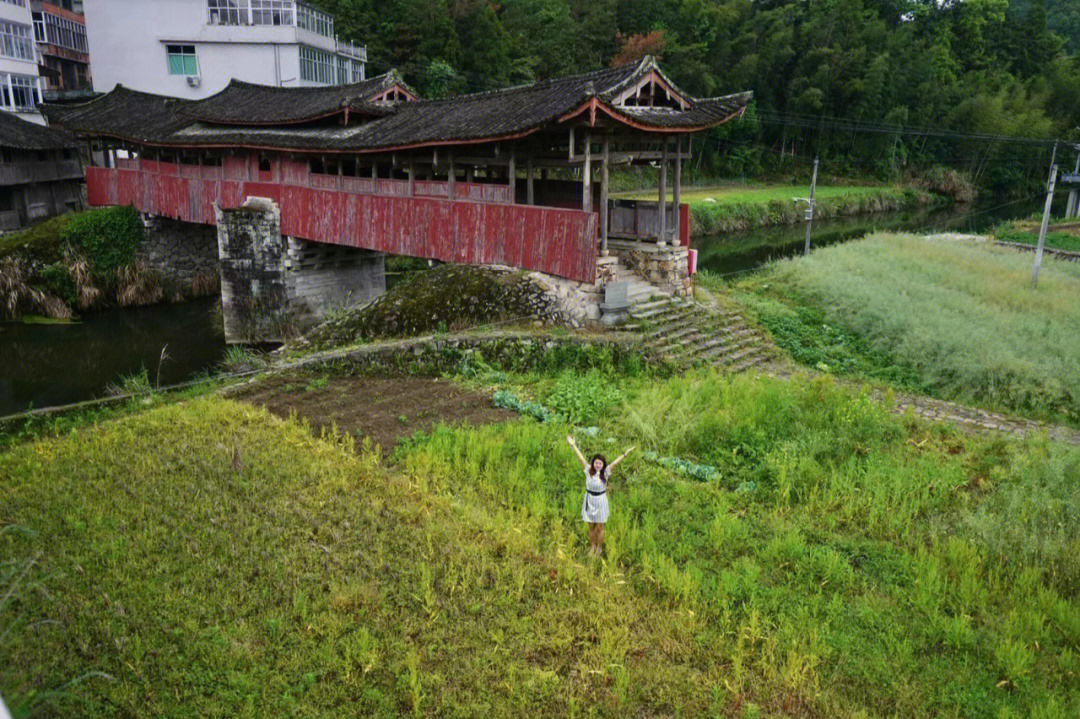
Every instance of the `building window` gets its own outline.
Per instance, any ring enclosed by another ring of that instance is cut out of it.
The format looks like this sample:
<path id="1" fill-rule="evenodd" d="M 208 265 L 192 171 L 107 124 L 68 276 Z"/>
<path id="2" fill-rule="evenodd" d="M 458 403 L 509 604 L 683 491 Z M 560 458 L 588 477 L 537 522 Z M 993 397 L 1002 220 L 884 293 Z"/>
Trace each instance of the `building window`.
<path id="1" fill-rule="evenodd" d="M 34 111 L 38 102 L 36 77 L 11 74 L 9 75 L 0 75 L 0 100 L 4 109 L 18 111 Z"/>
<path id="2" fill-rule="evenodd" d="M 257 25 L 286 25 L 290 26 L 294 25 L 294 0 L 251 0 L 252 24 Z"/>
<path id="3" fill-rule="evenodd" d="M 34 12 L 33 16 L 35 41 L 59 46 L 82 53 L 89 52 L 86 38 L 85 25 L 77 22 L 48 13 Z"/>
<path id="4" fill-rule="evenodd" d="M 364 64 L 356 60 L 350 60 L 351 68 L 351 82 L 356 83 L 363 81 L 365 78 L 365 71 Z"/>
<path id="5" fill-rule="evenodd" d="M 35 57 L 31 26 L 12 22 L 0 21 L 0 55 L 21 60 L 34 61 Z"/>
<path id="6" fill-rule="evenodd" d="M 224 25 L 251 25 L 251 14 L 248 0 L 208 0 L 209 24 Z"/>
<path id="7" fill-rule="evenodd" d="M 349 62 L 347 58 L 341 56 L 337 56 L 337 67 L 336 84 L 346 84 L 350 82 L 350 75 Z"/>
<path id="8" fill-rule="evenodd" d="M 194 45 L 167 45 L 166 48 L 170 75 L 187 75 L 191 76 L 198 75 L 198 65 L 196 53 Z"/>
<path id="9" fill-rule="evenodd" d="M 2 0 L 5 2 L 21 7 L 26 7 L 26 0 Z"/>
<path id="10" fill-rule="evenodd" d="M 219 25 L 257 25 L 290 26 L 295 25 L 295 0 L 207 0 L 209 23 Z"/>
<path id="11" fill-rule="evenodd" d="M 302 3 L 297 3 L 297 26 L 317 34 L 327 37 L 334 37 L 334 22 L 333 17 Z"/>
<path id="12" fill-rule="evenodd" d="M 334 65 L 333 56 L 320 50 L 305 46 L 300 46 L 299 50 L 300 58 L 300 74 L 302 80 L 329 85 L 334 84 Z"/>

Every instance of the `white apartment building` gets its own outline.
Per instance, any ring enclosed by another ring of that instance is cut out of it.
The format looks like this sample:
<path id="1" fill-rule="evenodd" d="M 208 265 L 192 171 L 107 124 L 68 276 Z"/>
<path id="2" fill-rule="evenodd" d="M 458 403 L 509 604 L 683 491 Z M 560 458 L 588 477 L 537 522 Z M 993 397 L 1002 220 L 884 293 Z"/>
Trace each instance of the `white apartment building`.
<path id="1" fill-rule="evenodd" d="M 94 90 L 107 93 L 119 83 L 130 89 L 194 99 L 205 97 L 223 89 L 231 79 L 282 87 L 344 84 L 365 79 L 366 48 L 337 40 L 333 17 L 299 0 L 83 0 Z M 0 0 L 1 5 L 14 0 Z"/>
<path id="2" fill-rule="evenodd" d="M 24 119 L 41 124 L 46 122 L 36 107 L 41 100 L 42 86 L 38 68 L 39 57 L 35 43 L 34 28 L 29 0 L 0 0 L 0 110 L 16 112 Z"/>

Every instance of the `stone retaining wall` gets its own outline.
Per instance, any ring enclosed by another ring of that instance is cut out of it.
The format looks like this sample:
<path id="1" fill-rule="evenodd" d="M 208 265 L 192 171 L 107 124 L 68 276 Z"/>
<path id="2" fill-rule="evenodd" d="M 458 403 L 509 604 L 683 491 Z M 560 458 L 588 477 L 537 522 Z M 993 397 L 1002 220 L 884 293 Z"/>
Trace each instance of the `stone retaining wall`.
<path id="1" fill-rule="evenodd" d="M 162 273 L 165 277 L 188 287 L 207 284 L 216 287 L 218 282 L 218 253 L 217 232 L 215 226 L 184 222 L 154 215 L 145 215 L 143 219 L 146 230 L 146 236 L 139 253 L 148 266 Z"/>
<path id="2" fill-rule="evenodd" d="M 676 296 L 687 297 L 692 295 L 693 288 L 689 273 L 689 249 L 683 246 L 657 245 L 649 243 L 622 241 L 610 241 L 609 246 L 625 266 L 659 288 Z"/>

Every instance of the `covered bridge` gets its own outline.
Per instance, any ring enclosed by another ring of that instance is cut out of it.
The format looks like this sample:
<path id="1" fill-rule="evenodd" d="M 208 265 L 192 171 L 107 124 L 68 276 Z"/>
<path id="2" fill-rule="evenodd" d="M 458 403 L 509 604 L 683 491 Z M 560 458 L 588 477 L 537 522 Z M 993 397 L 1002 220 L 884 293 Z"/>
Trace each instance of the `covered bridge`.
<path id="1" fill-rule="evenodd" d="M 689 136 L 741 115 L 751 98 L 750 92 L 701 100 L 680 91 L 650 56 L 636 64 L 488 92 L 437 100 L 422 100 L 394 71 L 353 85 L 312 88 L 277 88 L 234 81 L 215 96 L 193 102 L 121 88 L 81 105 L 46 108 L 49 119 L 90 141 L 96 165 L 86 169 L 90 205 L 132 204 L 143 212 L 195 223 L 216 223 L 215 207 L 239 207 L 248 196 L 270 198 L 279 206 L 282 236 L 449 262 L 510 265 L 587 283 L 597 282 L 597 258 L 606 254 L 608 239 L 669 245 L 688 244 L 687 220 L 679 208 L 682 162 L 689 154 Z M 659 165 L 658 202 L 611 201 L 608 196 L 609 167 L 630 164 Z M 671 189 L 674 202 L 663 202 Z"/>

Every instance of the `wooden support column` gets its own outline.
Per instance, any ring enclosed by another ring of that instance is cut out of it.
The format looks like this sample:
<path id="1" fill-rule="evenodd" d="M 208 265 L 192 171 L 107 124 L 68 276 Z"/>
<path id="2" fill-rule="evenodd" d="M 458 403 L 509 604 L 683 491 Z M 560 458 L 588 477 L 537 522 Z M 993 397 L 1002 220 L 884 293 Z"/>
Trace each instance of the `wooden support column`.
<path id="1" fill-rule="evenodd" d="M 584 155 L 582 185 L 582 209 L 586 212 L 592 212 L 591 171 L 591 138 L 589 133 L 586 133 L 585 138 L 583 154 Z"/>
<path id="2" fill-rule="evenodd" d="M 509 158 L 508 168 L 509 204 L 516 204 L 516 178 L 515 155 L 515 149 L 511 147 Z"/>
<path id="3" fill-rule="evenodd" d="M 415 196 L 415 161 L 410 160 L 408 167 L 408 192 L 409 196 Z"/>
<path id="4" fill-rule="evenodd" d="M 448 181 L 448 199 L 453 200 L 456 198 L 455 191 L 455 179 L 456 171 L 453 154 L 451 151 L 448 155 L 449 160 Z"/>
<path id="5" fill-rule="evenodd" d="M 680 206 L 681 198 L 681 177 L 682 155 L 682 138 L 676 135 L 676 146 L 674 172 L 675 171 L 673 194 L 673 245 L 677 245 L 681 244 L 681 210 Z"/>
<path id="6" fill-rule="evenodd" d="M 465 176 L 465 181 L 468 183 L 472 183 L 474 180 L 474 166 L 471 164 L 467 166 Z"/>
<path id="7" fill-rule="evenodd" d="M 606 257 L 608 253 L 609 211 L 609 201 L 608 197 L 609 181 L 609 170 L 610 138 L 605 135 L 603 143 L 603 153 L 602 160 L 600 198 L 601 205 L 600 212 L 601 234 L 601 254 Z"/>
<path id="8" fill-rule="evenodd" d="M 668 141 L 666 136 L 662 141 L 662 147 L 660 171 L 659 177 L 658 204 L 659 215 L 658 218 L 658 233 L 657 240 L 658 244 L 664 244 L 666 240 L 666 181 L 668 157 Z"/>
<path id="9" fill-rule="evenodd" d="M 371 179 L 376 180 L 378 176 L 377 173 L 377 163 L 373 161 L 371 168 Z"/>
<path id="10" fill-rule="evenodd" d="M 527 205 L 534 205 L 534 172 L 532 155 L 530 154 L 527 160 L 527 165 L 526 169 L 527 173 Z"/>

